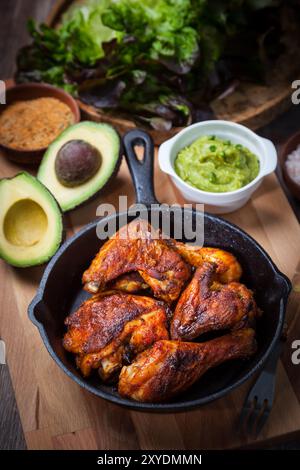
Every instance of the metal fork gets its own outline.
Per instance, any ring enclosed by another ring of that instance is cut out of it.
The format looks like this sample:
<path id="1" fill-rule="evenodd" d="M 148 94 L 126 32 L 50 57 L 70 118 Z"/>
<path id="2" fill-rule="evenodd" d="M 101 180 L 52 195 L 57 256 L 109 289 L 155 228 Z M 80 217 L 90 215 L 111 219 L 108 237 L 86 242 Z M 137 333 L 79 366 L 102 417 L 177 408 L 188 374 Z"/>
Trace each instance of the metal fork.
<path id="1" fill-rule="evenodd" d="M 275 346 L 263 370 L 247 395 L 239 418 L 238 431 L 243 434 L 257 437 L 261 431 L 267 420 L 271 411 L 274 399 L 276 378 L 276 372 L 277 366 L 283 347 L 283 341 L 279 340 Z"/>

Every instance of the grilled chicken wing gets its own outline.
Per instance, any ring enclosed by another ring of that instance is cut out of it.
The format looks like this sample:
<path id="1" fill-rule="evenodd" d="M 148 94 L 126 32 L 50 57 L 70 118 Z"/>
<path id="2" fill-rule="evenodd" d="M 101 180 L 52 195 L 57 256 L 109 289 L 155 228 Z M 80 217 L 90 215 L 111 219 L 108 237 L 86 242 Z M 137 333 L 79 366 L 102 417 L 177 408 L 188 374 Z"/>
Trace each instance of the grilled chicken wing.
<path id="1" fill-rule="evenodd" d="M 83 277 L 84 288 L 91 293 L 95 293 L 104 289 L 107 283 L 126 273 L 133 271 L 138 271 L 146 283 L 150 286 L 155 296 L 169 303 L 177 299 L 184 285 L 190 276 L 190 268 L 176 251 L 167 245 L 167 243 L 161 237 L 146 221 L 140 220 L 135 220 L 122 228 L 109 240 L 104 244 L 92 262 L 89 268 L 84 272 Z"/>
<path id="2" fill-rule="evenodd" d="M 255 353 L 256 349 L 255 332 L 251 329 L 240 330 L 210 341 L 201 344 L 176 341 L 158 341 L 148 350 L 138 355 L 136 359 L 131 365 L 123 367 L 120 376 L 118 390 L 121 396 L 130 398 L 137 401 L 146 402 L 163 402 L 184 391 L 197 381 L 207 370 L 231 359 L 246 358 Z"/>
<path id="3" fill-rule="evenodd" d="M 242 274 L 242 270 L 241 266 L 234 255 L 224 250 L 218 248 L 204 247 L 199 247 L 185 244 L 172 239 L 167 241 L 168 245 L 175 249 L 182 257 L 186 262 L 195 267 L 201 267 L 204 262 L 212 262 L 216 264 L 216 271 L 218 275 L 218 280 L 223 283 L 226 283 L 239 280 Z"/>
<path id="4" fill-rule="evenodd" d="M 260 312 L 257 307 L 253 297 L 253 293 L 242 284 L 235 282 L 224 284 L 215 281 L 217 270 L 216 265 L 211 263 L 204 263 L 201 267 L 197 269 L 192 280 L 181 296 L 177 304 L 171 326 L 171 339 L 191 340 L 206 332 L 217 330 L 236 329 L 251 325 Z"/>
<path id="5" fill-rule="evenodd" d="M 97 294 L 83 303 L 78 310 L 66 318 L 65 323 L 68 328 L 63 341 L 65 349 L 77 355 L 76 361 L 84 376 L 88 376 L 92 369 L 98 369 L 101 378 L 105 381 L 113 379 L 120 370 L 125 361 L 130 357 L 142 351 L 150 346 L 157 340 L 170 338 L 167 327 L 169 311 L 163 302 L 148 297 L 131 295 L 120 292 L 109 291 Z"/>

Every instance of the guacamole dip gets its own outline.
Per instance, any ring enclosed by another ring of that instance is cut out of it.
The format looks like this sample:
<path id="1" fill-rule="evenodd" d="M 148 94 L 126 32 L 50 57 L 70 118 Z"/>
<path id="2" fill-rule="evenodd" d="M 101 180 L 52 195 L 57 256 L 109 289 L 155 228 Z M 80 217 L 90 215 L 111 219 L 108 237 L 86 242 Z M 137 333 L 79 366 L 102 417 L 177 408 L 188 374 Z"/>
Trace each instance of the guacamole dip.
<path id="1" fill-rule="evenodd" d="M 221 193 L 236 190 L 246 185 L 254 179 L 259 174 L 259 161 L 256 155 L 251 152 L 244 146 L 220 139 L 215 136 L 202 136 L 191 144 L 180 151 L 176 157 L 175 162 L 175 170 L 179 177 L 192 186 L 204 191 Z"/>

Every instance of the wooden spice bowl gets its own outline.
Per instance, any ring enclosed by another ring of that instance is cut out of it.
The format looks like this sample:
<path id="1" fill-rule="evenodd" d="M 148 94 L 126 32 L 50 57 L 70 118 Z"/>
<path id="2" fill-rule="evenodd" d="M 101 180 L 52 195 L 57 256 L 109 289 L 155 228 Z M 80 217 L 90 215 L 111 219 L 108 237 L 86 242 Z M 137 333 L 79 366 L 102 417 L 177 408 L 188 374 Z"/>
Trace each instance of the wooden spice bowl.
<path id="1" fill-rule="evenodd" d="M 35 99 L 48 97 L 55 98 L 67 105 L 70 109 L 74 117 L 74 123 L 80 122 L 80 111 L 76 101 L 72 96 L 63 90 L 47 84 L 39 83 L 25 83 L 27 84 L 14 85 L 7 88 L 6 93 L 6 105 L 0 105 L 0 115 L 11 103 L 18 101 L 26 101 Z M 0 148 L 2 148 L 9 159 L 20 164 L 39 164 L 47 147 L 36 149 L 20 149 L 7 146 L 0 143 Z"/>
<path id="2" fill-rule="evenodd" d="M 294 197 L 300 200 L 300 185 L 295 182 L 290 176 L 286 168 L 285 163 L 289 154 L 293 152 L 300 144 L 300 130 L 298 132 L 291 136 L 283 146 L 280 157 L 280 162 L 282 170 L 283 177 L 286 184 L 289 189 Z"/>

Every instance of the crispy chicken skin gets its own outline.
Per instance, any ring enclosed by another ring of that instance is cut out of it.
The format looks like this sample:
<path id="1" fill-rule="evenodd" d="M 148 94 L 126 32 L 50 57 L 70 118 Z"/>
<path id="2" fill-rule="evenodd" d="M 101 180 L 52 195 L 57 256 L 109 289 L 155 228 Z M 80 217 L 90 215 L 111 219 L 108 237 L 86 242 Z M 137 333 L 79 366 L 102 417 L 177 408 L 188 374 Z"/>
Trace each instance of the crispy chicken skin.
<path id="1" fill-rule="evenodd" d="M 171 339 L 191 340 L 206 332 L 218 330 L 237 329 L 252 325 L 253 322 L 260 312 L 257 307 L 252 292 L 243 285 L 237 282 L 231 282 L 227 284 L 222 284 L 216 281 L 217 265 L 205 262 L 201 267 L 196 270 L 193 278 L 182 294 L 177 304 L 171 325 Z"/>
<path id="2" fill-rule="evenodd" d="M 209 369 L 228 360 L 248 357 L 256 352 L 255 332 L 252 328 L 261 312 L 257 307 L 252 292 L 239 282 L 242 274 L 241 266 L 233 254 L 218 248 L 191 246 L 165 237 L 144 220 L 137 219 L 123 227 L 103 245 L 81 278 L 85 289 L 94 295 L 80 306 L 77 311 L 68 316 L 65 321 L 67 328 L 62 344 L 66 350 L 76 355 L 76 364 L 86 378 L 96 369 L 102 381 L 108 383 L 118 383 L 119 395 L 141 402 L 163 402 L 188 389 Z M 198 343 L 189 342 L 207 332 L 227 330 L 228 334 L 206 342 Z"/>
<path id="3" fill-rule="evenodd" d="M 157 340 L 169 338 L 168 327 L 169 310 L 163 302 L 148 297 L 132 295 L 114 291 L 110 291 L 97 294 L 83 303 L 78 310 L 66 318 L 65 323 L 68 329 L 63 341 L 65 349 L 77 355 L 76 361 L 84 376 L 90 375 L 92 369 L 99 369 L 99 374 L 104 381 L 111 380 L 121 368 L 125 360 L 149 347 Z"/>
<path id="4" fill-rule="evenodd" d="M 194 343 L 166 340 L 157 342 L 148 350 L 138 355 L 136 359 L 131 365 L 123 367 L 120 376 L 118 390 L 121 396 L 142 402 L 163 402 L 184 391 L 197 381 L 207 370 L 231 359 L 246 358 L 255 353 L 256 349 L 255 332 L 251 329 L 243 329 L 204 343 Z"/>
<path id="5" fill-rule="evenodd" d="M 115 280 L 110 283 L 109 287 L 110 289 L 124 291 L 122 292 L 134 293 L 142 291 L 148 289 L 149 287 L 138 272 L 133 271 L 129 273 L 122 275 Z"/>
<path id="6" fill-rule="evenodd" d="M 242 270 L 241 266 L 234 255 L 224 250 L 218 248 L 204 247 L 199 247 L 182 243 L 172 239 L 167 241 L 168 245 L 175 249 L 187 263 L 197 268 L 202 266 L 204 262 L 212 262 L 216 264 L 216 270 L 219 282 L 226 283 L 239 280 L 242 274 Z"/>
<path id="7" fill-rule="evenodd" d="M 94 293 L 104 290 L 107 283 L 126 273 L 133 271 L 138 271 L 141 276 L 151 289 L 156 297 L 171 303 L 178 298 L 183 287 L 190 276 L 190 267 L 175 250 L 170 247 L 161 237 L 159 233 L 154 234 L 154 229 L 144 220 L 136 219 L 129 224 L 123 227 L 110 239 L 104 244 L 92 262 L 90 266 L 83 274 L 83 282 L 85 290 Z"/>

